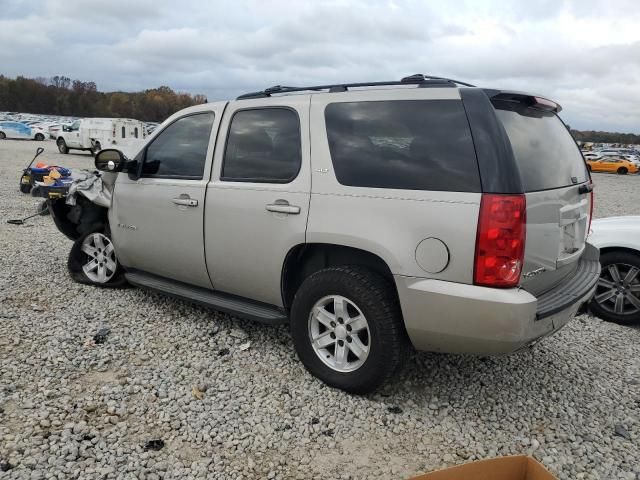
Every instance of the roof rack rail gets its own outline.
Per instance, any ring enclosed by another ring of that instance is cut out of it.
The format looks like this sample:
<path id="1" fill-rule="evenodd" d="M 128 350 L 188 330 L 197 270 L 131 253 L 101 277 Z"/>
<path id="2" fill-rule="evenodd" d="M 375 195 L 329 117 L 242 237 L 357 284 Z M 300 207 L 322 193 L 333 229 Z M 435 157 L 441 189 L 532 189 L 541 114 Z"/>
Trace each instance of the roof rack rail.
<path id="1" fill-rule="evenodd" d="M 302 87 L 276 86 L 270 87 L 262 91 L 248 93 L 238 96 L 236 100 L 271 97 L 274 94 L 281 94 L 308 91 L 319 91 L 326 90 L 331 93 L 336 92 L 344 92 L 351 88 L 386 86 L 397 86 L 410 84 L 414 84 L 420 87 L 425 87 L 434 85 L 447 86 L 455 86 L 456 84 L 469 87 L 475 87 L 468 83 L 442 77 L 431 76 L 420 74 L 415 74 L 403 78 L 399 81 L 362 82 L 357 83 L 334 84 Z"/>

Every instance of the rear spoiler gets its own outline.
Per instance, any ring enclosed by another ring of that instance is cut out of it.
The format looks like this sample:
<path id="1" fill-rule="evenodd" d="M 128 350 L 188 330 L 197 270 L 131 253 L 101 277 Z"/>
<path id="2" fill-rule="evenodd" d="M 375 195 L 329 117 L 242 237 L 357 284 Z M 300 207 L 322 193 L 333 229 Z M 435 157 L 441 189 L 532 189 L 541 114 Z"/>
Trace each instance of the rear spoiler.
<path id="1" fill-rule="evenodd" d="M 540 110 L 558 113 L 562 110 L 562 107 L 557 103 L 544 97 L 516 91 L 508 91 L 488 89 L 484 89 L 484 91 L 490 99 L 492 101 L 498 101 L 523 104 L 531 108 L 534 108 Z"/>

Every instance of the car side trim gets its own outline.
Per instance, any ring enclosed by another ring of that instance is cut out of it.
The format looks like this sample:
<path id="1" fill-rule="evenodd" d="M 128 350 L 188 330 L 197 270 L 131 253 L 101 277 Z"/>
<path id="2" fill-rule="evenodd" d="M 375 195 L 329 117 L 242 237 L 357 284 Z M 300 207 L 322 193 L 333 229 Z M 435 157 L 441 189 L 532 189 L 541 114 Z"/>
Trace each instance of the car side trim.
<path id="1" fill-rule="evenodd" d="M 168 295 L 210 307 L 229 314 L 266 324 L 273 325 L 285 324 L 289 320 L 284 312 L 275 306 L 233 295 L 187 284 L 137 270 L 128 270 L 124 277 L 133 285 L 162 292 Z"/>

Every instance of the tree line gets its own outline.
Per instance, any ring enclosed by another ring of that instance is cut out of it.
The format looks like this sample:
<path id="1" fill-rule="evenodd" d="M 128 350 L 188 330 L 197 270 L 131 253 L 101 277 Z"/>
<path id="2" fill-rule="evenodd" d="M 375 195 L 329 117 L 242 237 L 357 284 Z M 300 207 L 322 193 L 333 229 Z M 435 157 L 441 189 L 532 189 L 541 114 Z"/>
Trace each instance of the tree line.
<path id="1" fill-rule="evenodd" d="M 56 76 L 49 78 L 38 78 L 32 79 L 20 76 L 14 79 L 0 75 L 0 111 L 6 111 L 39 114 L 84 117 L 118 117 L 133 118 L 144 121 L 160 122 L 179 110 L 191 106 L 208 102 L 204 95 L 193 95 L 186 93 L 179 93 L 166 86 L 138 92 L 99 92 L 95 82 L 75 80 L 65 76 Z"/>
<path id="2" fill-rule="evenodd" d="M 571 129 L 571 132 L 576 141 L 598 143 L 621 144 L 640 144 L 640 135 L 629 133 L 623 133 L 599 131 L 580 131 Z"/>

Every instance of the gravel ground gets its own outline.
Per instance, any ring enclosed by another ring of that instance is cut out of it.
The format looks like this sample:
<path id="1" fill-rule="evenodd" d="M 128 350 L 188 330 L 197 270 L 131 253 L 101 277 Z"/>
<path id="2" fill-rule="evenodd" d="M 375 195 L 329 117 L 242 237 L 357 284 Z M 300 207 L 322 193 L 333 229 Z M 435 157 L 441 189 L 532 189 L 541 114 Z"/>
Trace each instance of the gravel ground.
<path id="1" fill-rule="evenodd" d="M 49 217 L 36 218 L 24 226 L 7 225 L 4 220 L 32 213 L 38 201 L 16 191 L 20 171 L 40 143 L 25 141 L 3 141 L 0 148 L 0 478 L 32 479 L 51 478 L 404 478 L 433 469 L 499 455 L 530 453 L 562 479 L 640 479 L 640 330 L 606 323 L 587 315 L 580 316 L 559 333 L 531 350 L 500 359 L 415 353 L 398 379 L 382 392 L 359 398 L 326 387 L 308 374 L 296 359 L 287 328 L 262 326 L 137 289 L 111 290 L 73 284 L 65 269 L 71 242 L 58 232 Z M 595 175 L 598 216 L 636 213 L 640 200 L 640 176 Z M 89 154 L 58 155 L 53 141 L 47 141 L 44 160 L 76 168 L 93 165 Z M 111 330 L 103 343 L 93 346 L 90 339 L 105 326 Z"/>

